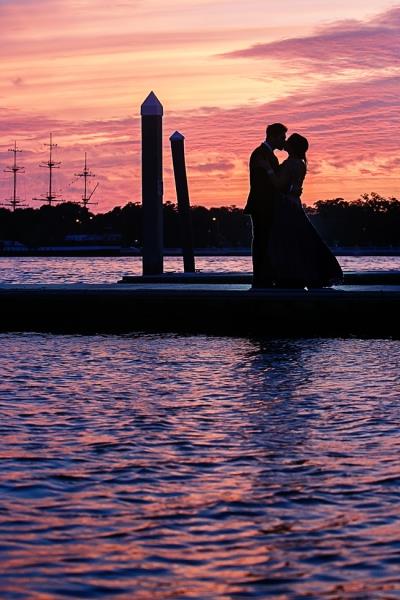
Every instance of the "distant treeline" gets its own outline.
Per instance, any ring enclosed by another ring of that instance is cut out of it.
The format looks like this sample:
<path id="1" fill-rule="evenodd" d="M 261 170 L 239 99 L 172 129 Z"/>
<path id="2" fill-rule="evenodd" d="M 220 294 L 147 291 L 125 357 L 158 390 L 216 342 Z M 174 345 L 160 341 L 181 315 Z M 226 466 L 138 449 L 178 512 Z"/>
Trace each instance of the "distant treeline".
<path id="1" fill-rule="evenodd" d="M 45 205 L 37 209 L 29 208 L 12 211 L 0 207 L 0 240 L 11 240 L 20 242 L 31 248 L 54 245 L 65 245 L 67 239 L 71 243 L 86 239 L 104 239 L 125 246 L 142 246 L 142 209 L 140 203 L 129 203 L 123 207 L 116 207 L 106 213 L 93 214 L 78 204 L 70 203 L 61 203 L 54 206 Z M 400 246 L 400 201 L 395 198 L 385 198 L 370 192 L 351 202 L 341 198 L 317 201 L 312 207 L 306 208 L 309 217 L 326 242 L 333 246 Z M 195 246 L 200 248 L 211 247 L 248 247 L 251 241 L 251 225 L 249 217 L 243 214 L 243 210 L 235 206 L 212 208 L 194 205 L 191 209 Z M 167 248 L 180 247 L 180 223 L 176 205 L 167 201 L 164 205 L 164 243 Z"/>

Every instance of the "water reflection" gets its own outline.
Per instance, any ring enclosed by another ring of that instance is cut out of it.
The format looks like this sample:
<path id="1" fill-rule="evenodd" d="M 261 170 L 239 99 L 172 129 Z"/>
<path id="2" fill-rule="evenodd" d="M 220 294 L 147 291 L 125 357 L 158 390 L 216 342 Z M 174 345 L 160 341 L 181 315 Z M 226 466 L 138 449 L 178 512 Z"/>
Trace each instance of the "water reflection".
<path id="1" fill-rule="evenodd" d="M 0 395 L 0 453 L 3 475 L 0 482 L 1 588 L 6 598 L 116 597 L 127 598 L 368 597 L 391 597 L 397 578 L 399 484 L 400 480 L 398 426 L 400 419 L 398 381 L 399 343 L 387 340 L 257 340 L 164 335 L 92 337 L 0 334 L 2 345 Z"/>
<path id="2" fill-rule="evenodd" d="M 0 257 L 0 283 L 15 284 L 27 284 L 102 283 L 115 283 L 124 275 L 141 275 L 142 269 L 141 257 Z M 205 272 L 251 272 L 252 268 L 250 255 L 242 257 L 196 257 L 196 269 Z M 339 261 L 344 271 L 387 270 L 400 270 L 400 257 L 339 257 Z M 182 257 L 165 257 L 164 265 L 165 271 L 183 272 Z"/>

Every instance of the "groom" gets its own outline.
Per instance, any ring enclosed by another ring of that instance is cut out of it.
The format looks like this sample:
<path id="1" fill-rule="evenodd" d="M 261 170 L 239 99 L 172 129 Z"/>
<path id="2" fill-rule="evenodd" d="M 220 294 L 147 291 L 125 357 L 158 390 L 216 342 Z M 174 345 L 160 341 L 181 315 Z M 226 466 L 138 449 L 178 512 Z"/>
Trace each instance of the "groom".
<path id="1" fill-rule="evenodd" d="M 249 163 L 250 179 L 250 191 L 244 212 L 251 216 L 253 229 L 252 250 L 253 272 L 253 289 L 269 287 L 273 285 L 271 268 L 269 264 L 267 253 L 268 241 L 273 211 L 273 202 L 276 191 L 272 184 L 265 167 L 266 159 L 276 173 L 279 168 L 279 163 L 274 153 L 275 149 L 283 150 L 285 144 L 287 128 L 282 123 L 275 123 L 268 126 L 266 130 L 266 140 L 252 152 Z"/>

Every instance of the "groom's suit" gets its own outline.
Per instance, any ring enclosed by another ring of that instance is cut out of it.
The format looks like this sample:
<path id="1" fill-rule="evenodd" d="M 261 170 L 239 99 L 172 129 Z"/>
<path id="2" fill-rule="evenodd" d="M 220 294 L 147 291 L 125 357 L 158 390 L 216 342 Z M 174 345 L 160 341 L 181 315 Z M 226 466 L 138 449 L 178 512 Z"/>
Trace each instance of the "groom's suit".
<path id="1" fill-rule="evenodd" d="M 263 143 L 253 151 L 251 155 L 249 164 L 250 178 L 250 190 L 246 206 L 244 212 L 251 215 L 253 228 L 252 252 L 253 268 L 253 286 L 258 287 L 268 286 L 271 284 L 272 274 L 267 254 L 268 242 L 274 207 L 274 200 L 277 193 L 267 173 L 267 170 L 262 161 L 268 160 L 273 170 L 277 172 L 279 168 L 279 162 L 270 147 Z"/>

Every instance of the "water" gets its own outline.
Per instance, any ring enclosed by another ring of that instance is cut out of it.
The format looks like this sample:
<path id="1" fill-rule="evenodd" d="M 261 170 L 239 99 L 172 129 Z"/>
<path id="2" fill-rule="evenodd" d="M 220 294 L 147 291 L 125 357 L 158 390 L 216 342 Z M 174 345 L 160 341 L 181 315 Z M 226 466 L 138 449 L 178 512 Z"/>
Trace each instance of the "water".
<path id="1" fill-rule="evenodd" d="M 261 598 L 399 599 L 400 477 L 400 405 L 400 342 L 391 340 L 328 339 L 266 340 L 173 335 L 63 336 L 0 333 L 0 598 L 11 599 L 119 598 L 141 600 Z M 6 283 L 114 283 L 124 274 L 142 272 L 139 258 L 4 258 L 0 259 L 0 281 Z M 400 257 L 340 257 L 344 270 L 400 269 Z M 198 258 L 196 267 L 204 271 L 251 271 L 250 257 Z M 180 258 L 166 258 L 166 270 L 182 270 Z"/>
<path id="2" fill-rule="evenodd" d="M 0 361 L 0 460 L 0 596 L 7 599 L 110 598 L 149 600 L 256 598 L 398 598 L 400 594 L 399 560 L 400 420 L 399 342 L 388 340 L 328 339 L 270 340 L 164 335 L 98 336 L 60 336 L 29 334 L 2 334 Z"/>
<path id="3" fill-rule="evenodd" d="M 142 265 L 140 257 L 13 257 L 0 257 L 0 283 L 16 284 L 21 283 L 33 284 L 42 283 L 115 283 L 124 275 L 141 275 Z M 338 257 L 341 267 L 346 271 L 385 270 L 400 270 L 400 257 L 349 257 Z M 252 271 L 250 255 L 245 257 L 197 257 L 196 262 L 196 268 L 202 271 L 224 272 L 225 271 L 248 272 Z M 165 271 L 183 271 L 182 259 L 178 257 L 166 257 L 165 262 Z"/>

